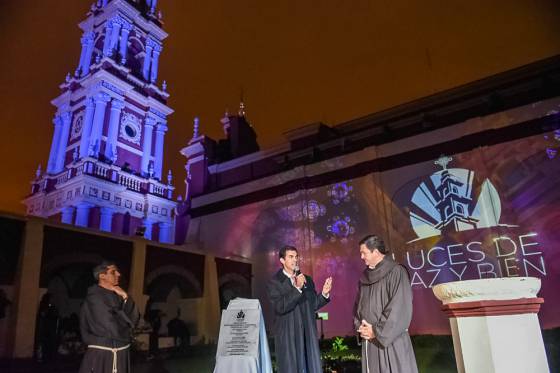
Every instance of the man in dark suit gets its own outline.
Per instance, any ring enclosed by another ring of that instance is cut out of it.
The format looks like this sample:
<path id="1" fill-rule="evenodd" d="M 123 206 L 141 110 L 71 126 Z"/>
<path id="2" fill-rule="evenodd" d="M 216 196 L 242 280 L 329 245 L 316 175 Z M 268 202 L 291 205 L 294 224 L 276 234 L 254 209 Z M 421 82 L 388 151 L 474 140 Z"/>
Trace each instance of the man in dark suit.
<path id="1" fill-rule="evenodd" d="M 299 272 L 297 248 L 290 246 L 284 246 L 279 253 L 279 259 L 282 267 L 268 283 L 268 296 L 274 310 L 276 318 L 275 327 L 275 346 L 279 373 L 322 373 L 315 317 L 316 311 L 328 303 L 330 299 L 330 293 L 332 286 L 332 277 L 326 279 L 321 293 L 316 292 L 312 278 Z"/>

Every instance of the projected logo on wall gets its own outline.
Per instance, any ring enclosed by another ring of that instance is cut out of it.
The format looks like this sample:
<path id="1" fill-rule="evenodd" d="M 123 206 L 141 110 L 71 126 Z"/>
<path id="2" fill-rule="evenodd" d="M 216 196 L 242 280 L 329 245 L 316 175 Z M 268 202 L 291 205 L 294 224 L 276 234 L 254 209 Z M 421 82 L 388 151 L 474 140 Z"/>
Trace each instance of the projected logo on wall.
<path id="1" fill-rule="evenodd" d="M 458 168 L 447 168 L 453 158 L 442 156 L 434 162 L 441 170 L 434 173 L 416 187 L 406 200 L 410 201 L 409 208 L 409 217 L 413 231 L 417 237 L 406 243 L 411 245 L 401 252 L 404 262 L 411 272 L 411 283 L 412 287 L 429 288 L 436 284 L 444 282 L 480 278 L 527 276 L 546 276 L 546 269 L 542 247 L 539 242 L 537 233 L 518 226 L 503 223 L 502 202 L 497 190 L 489 179 L 477 179 L 473 170 Z"/>
<path id="2" fill-rule="evenodd" d="M 452 161 L 451 157 L 443 156 L 433 163 L 442 167 L 442 170 L 432 174 L 428 180 L 420 184 L 413 194 L 411 202 L 410 221 L 417 238 L 408 243 L 450 232 L 455 232 L 499 226 L 513 227 L 512 225 L 500 224 L 501 210 L 500 196 L 490 180 L 486 179 L 477 187 L 474 183 L 474 171 L 460 168 L 447 168 L 448 164 Z"/>

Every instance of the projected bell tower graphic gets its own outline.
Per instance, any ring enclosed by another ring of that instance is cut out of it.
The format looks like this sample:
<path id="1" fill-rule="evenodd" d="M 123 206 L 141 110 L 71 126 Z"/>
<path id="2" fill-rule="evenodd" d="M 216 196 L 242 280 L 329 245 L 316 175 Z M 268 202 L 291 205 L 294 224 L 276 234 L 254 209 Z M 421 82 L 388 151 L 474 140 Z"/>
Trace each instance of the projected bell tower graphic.
<path id="1" fill-rule="evenodd" d="M 500 224 L 501 208 L 501 203 L 499 195 L 496 189 L 489 179 L 485 179 L 477 188 L 474 171 L 460 168 L 447 168 L 453 159 L 447 156 L 442 156 L 433 163 L 443 169 L 431 175 L 428 180 L 422 182 L 414 192 L 411 200 L 410 217 L 411 225 L 418 238 L 408 242 L 453 232 L 457 232 L 497 226 L 512 226 L 505 224 Z"/>

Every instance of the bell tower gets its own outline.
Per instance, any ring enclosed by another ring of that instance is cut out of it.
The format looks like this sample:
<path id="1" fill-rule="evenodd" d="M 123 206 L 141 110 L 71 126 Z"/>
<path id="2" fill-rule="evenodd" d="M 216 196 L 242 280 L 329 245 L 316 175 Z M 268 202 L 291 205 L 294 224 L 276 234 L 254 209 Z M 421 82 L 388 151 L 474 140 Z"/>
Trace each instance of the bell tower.
<path id="1" fill-rule="evenodd" d="M 163 29 L 161 14 L 157 9 L 157 0 L 98 0 L 92 4 L 86 19 L 78 25 L 84 32 L 80 40 L 82 49 L 75 70 L 67 75 L 60 87 L 62 93 L 51 102 L 57 108 L 53 120 L 53 135 L 45 174 L 37 171 L 30 195 L 24 201 L 28 214 L 52 218 L 65 223 L 123 234 L 143 232 L 146 238 L 167 242 L 174 242 L 174 211 L 172 175 L 163 171 L 164 140 L 168 129 L 167 118 L 174 111 L 166 105 L 169 97 L 166 81 L 159 83 L 158 74 L 159 62 L 164 40 L 168 35 Z"/>

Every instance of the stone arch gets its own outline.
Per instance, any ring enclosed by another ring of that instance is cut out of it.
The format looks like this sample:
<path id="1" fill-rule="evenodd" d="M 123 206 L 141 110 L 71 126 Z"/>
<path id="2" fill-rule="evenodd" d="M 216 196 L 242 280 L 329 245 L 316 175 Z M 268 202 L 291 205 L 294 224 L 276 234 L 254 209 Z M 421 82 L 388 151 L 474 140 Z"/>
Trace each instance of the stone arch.
<path id="1" fill-rule="evenodd" d="M 167 265 L 158 268 L 147 275 L 145 282 L 145 292 L 153 302 L 165 302 L 172 291 L 176 288 L 178 288 L 182 298 L 196 298 L 202 296 L 202 287 L 200 281 L 195 277 L 193 273 L 177 265 Z"/>
<path id="2" fill-rule="evenodd" d="M 41 276 L 41 285 L 44 287 L 50 280 L 53 277 L 59 272 L 63 271 L 67 268 L 74 266 L 87 267 L 87 271 L 92 278 L 93 279 L 91 272 L 91 268 L 101 262 L 103 259 L 100 255 L 88 253 L 76 253 L 68 253 L 64 255 L 55 257 L 43 266 Z"/>
<path id="3" fill-rule="evenodd" d="M 219 278 L 219 289 L 220 303 L 221 309 L 225 309 L 229 303 L 229 301 L 237 297 L 247 298 L 251 297 L 251 284 L 249 280 L 245 277 L 237 273 L 227 273 Z"/>

